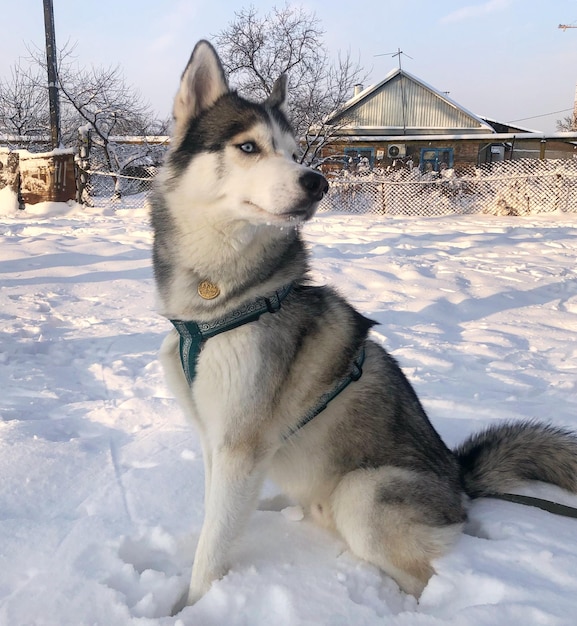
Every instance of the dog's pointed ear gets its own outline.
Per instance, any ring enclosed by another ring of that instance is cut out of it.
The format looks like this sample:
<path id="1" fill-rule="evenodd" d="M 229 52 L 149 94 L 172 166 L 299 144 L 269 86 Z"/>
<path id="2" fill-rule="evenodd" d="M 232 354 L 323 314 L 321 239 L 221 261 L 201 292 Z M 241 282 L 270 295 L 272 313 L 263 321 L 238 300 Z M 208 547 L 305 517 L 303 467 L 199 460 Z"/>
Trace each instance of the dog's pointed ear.
<path id="1" fill-rule="evenodd" d="M 288 78 L 286 74 L 282 74 L 274 83 L 271 93 L 264 104 L 272 108 L 277 108 L 286 114 L 288 113 L 287 98 L 287 86 Z"/>
<path id="2" fill-rule="evenodd" d="M 222 65 L 216 52 L 211 44 L 205 40 L 201 40 L 196 44 L 189 61 L 182 75 L 180 87 L 175 99 L 173 110 L 176 130 L 183 127 L 189 120 L 194 118 L 214 104 L 221 96 L 229 91 L 227 82 Z"/>

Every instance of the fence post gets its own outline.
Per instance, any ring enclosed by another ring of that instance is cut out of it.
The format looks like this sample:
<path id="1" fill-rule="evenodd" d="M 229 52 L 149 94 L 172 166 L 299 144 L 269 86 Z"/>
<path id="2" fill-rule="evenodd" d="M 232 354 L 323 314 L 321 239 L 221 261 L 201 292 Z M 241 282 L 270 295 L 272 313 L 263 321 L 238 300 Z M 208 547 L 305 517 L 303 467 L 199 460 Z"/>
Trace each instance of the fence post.
<path id="1" fill-rule="evenodd" d="M 541 139 L 540 144 L 540 154 L 539 159 L 543 161 L 544 160 L 545 160 L 546 140 L 547 139 Z"/>
<path id="2" fill-rule="evenodd" d="M 89 182 L 89 173 L 88 175 L 90 154 L 92 142 L 91 136 L 92 132 L 91 128 L 85 126 L 79 128 L 79 142 L 78 165 L 78 171 L 77 188 L 76 201 L 80 204 L 90 205 L 88 193 L 85 193 Z"/>
<path id="3" fill-rule="evenodd" d="M 565 194 L 565 206 L 563 206 L 563 198 L 562 198 L 565 185 L 564 176 L 559 170 L 556 174 L 555 185 L 555 204 L 554 202 L 555 211 L 566 211 L 568 208 L 568 199 L 569 193 Z"/>

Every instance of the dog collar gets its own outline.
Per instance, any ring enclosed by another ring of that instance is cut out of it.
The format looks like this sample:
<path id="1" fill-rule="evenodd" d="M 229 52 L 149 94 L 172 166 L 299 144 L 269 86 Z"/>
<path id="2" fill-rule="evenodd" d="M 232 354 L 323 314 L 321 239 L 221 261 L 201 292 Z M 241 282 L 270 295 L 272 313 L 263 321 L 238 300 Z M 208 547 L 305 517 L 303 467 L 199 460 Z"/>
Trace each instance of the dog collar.
<path id="1" fill-rule="evenodd" d="M 179 346 L 181 362 L 189 387 L 195 378 L 197 361 L 204 342 L 208 339 L 218 334 L 257 320 L 265 313 L 274 314 L 280 310 L 282 302 L 288 295 L 293 287 L 292 283 L 284 286 L 279 290 L 266 297 L 259 298 L 222 318 L 211 322 L 200 322 L 177 320 L 170 320 L 180 336 L 180 342 Z"/>

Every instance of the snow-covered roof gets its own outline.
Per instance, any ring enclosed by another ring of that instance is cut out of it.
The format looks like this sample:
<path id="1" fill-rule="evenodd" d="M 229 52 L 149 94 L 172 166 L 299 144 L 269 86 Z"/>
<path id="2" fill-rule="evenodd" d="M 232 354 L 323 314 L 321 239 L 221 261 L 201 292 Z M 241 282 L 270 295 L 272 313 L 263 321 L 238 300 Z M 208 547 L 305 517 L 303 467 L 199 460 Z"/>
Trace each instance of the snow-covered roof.
<path id="1" fill-rule="evenodd" d="M 394 69 L 382 81 L 365 89 L 353 97 L 329 118 L 331 124 L 343 124 L 342 128 L 343 134 L 356 134 L 357 130 L 362 128 L 363 134 L 438 134 L 474 132 L 491 133 L 495 130 L 480 117 L 463 107 L 441 92 L 405 70 Z M 393 132 L 387 133 L 385 128 Z"/>
<path id="2" fill-rule="evenodd" d="M 500 121 L 483 115 L 478 116 L 486 122 L 493 126 L 502 127 L 506 127 L 509 129 L 508 132 L 513 132 L 536 133 L 540 133 L 541 131 L 534 129 L 528 128 L 514 124 Z M 496 128 L 497 132 L 503 132 L 497 129 Z"/>
<path id="3" fill-rule="evenodd" d="M 432 138 L 430 134 L 410 135 L 404 135 L 402 139 L 403 142 L 434 140 L 471 140 L 497 142 L 518 140 L 549 141 L 560 141 L 568 143 L 575 143 L 577 140 L 577 132 L 561 132 L 547 133 L 539 131 L 534 132 L 502 133 L 472 133 L 468 132 L 460 133 L 445 133 L 433 136 Z M 399 134 L 372 134 L 368 133 L 364 134 L 365 128 L 359 128 L 357 133 L 353 136 L 347 136 L 347 141 L 355 142 L 372 141 L 378 140 L 382 142 L 395 141 L 399 141 Z"/>

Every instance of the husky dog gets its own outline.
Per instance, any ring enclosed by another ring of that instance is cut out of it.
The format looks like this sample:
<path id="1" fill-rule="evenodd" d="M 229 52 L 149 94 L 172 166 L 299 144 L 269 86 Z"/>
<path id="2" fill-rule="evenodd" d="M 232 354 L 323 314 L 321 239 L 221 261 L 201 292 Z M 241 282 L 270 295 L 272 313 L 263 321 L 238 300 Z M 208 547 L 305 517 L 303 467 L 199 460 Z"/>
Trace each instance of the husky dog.
<path id="1" fill-rule="evenodd" d="M 434 572 L 432 561 L 447 551 L 464 526 L 469 499 L 503 492 L 523 480 L 542 480 L 577 492 L 577 436 L 536 422 L 501 424 L 473 437 L 453 452 L 448 449 L 430 423 L 414 391 L 394 359 L 368 336 L 372 323 L 329 286 L 314 286 L 307 280 L 308 256 L 298 227 L 312 216 L 329 185 L 321 174 L 299 163 L 299 149 L 286 116 L 286 78 L 281 77 L 264 103 L 250 102 L 229 89 L 219 58 L 208 42 L 198 42 L 182 77 L 174 106 L 174 133 L 166 163 L 152 196 L 153 258 L 161 311 L 175 326 L 160 350 L 168 384 L 199 431 L 205 463 L 205 520 L 200 535 L 186 603 L 193 604 L 226 572 L 230 547 L 255 507 L 265 475 L 272 479 L 317 522 L 343 539 L 354 554 L 380 567 L 407 593 L 419 596 Z"/>

